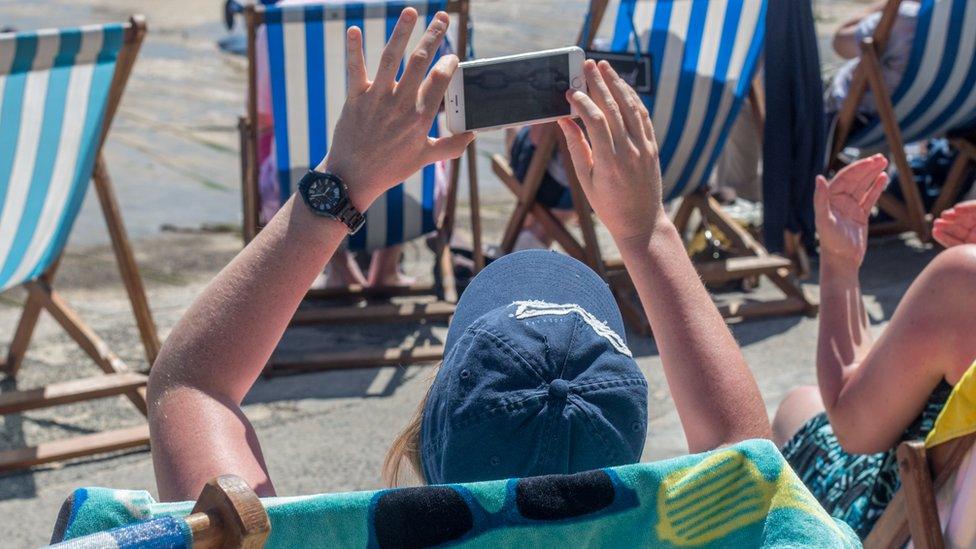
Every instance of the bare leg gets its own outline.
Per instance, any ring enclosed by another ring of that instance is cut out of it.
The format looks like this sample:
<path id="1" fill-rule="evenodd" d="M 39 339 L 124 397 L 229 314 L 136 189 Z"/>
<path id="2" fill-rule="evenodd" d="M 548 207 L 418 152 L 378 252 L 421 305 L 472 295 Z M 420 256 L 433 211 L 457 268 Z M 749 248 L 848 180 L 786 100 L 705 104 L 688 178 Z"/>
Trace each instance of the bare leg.
<path id="1" fill-rule="evenodd" d="M 818 387 L 811 385 L 797 387 L 791 390 L 783 400 L 777 410 L 772 423 L 773 438 L 778 448 L 782 448 L 800 429 L 807 421 L 825 410 Z"/>
<path id="2" fill-rule="evenodd" d="M 362 286 L 366 286 L 366 279 L 351 253 L 346 250 L 342 250 L 336 254 L 326 267 L 321 275 L 312 286 L 315 288 L 343 288 L 355 285 Z"/>
<path id="3" fill-rule="evenodd" d="M 385 287 L 410 286 L 417 282 L 415 278 L 404 275 L 399 268 L 399 262 L 402 252 L 402 245 L 397 245 L 375 251 L 371 259 L 367 283 L 370 287 Z"/>

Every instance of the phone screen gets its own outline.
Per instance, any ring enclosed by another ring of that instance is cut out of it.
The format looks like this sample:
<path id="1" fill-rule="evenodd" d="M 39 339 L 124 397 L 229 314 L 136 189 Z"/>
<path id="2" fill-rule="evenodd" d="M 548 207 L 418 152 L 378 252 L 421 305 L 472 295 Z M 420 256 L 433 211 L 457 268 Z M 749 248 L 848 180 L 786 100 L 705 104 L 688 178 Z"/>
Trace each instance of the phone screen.
<path id="1" fill-rule="evenodd" d="M 470 130 L 513 124 L 525 121 L 571 115 L 571 108 L 564 94 L 569 88 L 569 55 L 564 53 L 551 56 L 531 58 L 482 65 L 466 66 L 463 71 L 464 103 L 466 128 Z"/>

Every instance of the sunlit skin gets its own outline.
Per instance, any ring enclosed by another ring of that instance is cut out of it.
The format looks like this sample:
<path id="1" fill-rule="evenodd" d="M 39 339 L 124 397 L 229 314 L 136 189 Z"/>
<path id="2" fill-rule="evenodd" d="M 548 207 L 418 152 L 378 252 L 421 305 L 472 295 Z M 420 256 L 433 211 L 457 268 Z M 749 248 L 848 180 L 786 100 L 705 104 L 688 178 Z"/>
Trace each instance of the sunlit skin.
<path id="1" fill-rule="evenodd" d="M 976 199 L 958 204 L 942 213 L 939 219 L 935 221 L 933 229 L 933 237 L 941 244 L 947 248 L 964 244 L 976 244 Z"/>
<path id="2" fill-rule="evenodd" d="M 221 474 L 237 474 L 264 496 L 275 494 L 256 435 L 239 405 L 260 374 L 310 284 L 336 250 L 346 231 L 341 223 L 317 216 L 293 197 L 265 228 L 212 282 L 173 329 L 153 369 L 149 383 L 149 415 L 158 492 L 162 500 L 193 500 L 208 479 Z M 575 167 L 590 202 L 618 244 L 656 335 L 663 365 L 692 452 L 698 452 L 750 438 L 770 437 L 770 427 L 757 386 L 734 339 L 697 276 L 676 230 L 663 212 L 657 146 L 647 112 L 634 93 L 607 65 L 599 67 L 589 61 L 584 68 L 593 98 L 579 92 L 567 97 L 586 124 L 592 146 L 574 122 L 562 121 Z M 368 81 L 362 54 L 362 35 L 358 29 L 350 29 L 346 47 L 350 89 L 328 158 L 321 167 L 345 179 L 354 206 L 362 212 L 379 195 L 425 164 L 459 156 L 473 137 L 467 134 L 432 140 L 426 136 L 458 61 L 455 56 L 444 56 L 426 78 L 424 72 L 447 28 L 448 16 L 439 12 L 397 82 L 396 73 L 418 13 L 409 7 L 401 16 L 373 82 Z"/>
<path id="3" fill-rule="evenodd" d="M 976 245 L 961 243 L 936 257 L 911 285 L 881 336 L 874 342 L 861 293 L 859 270 L 867 249 L 868 217 L 887 182 L 885 157 L 878 155 L 854 163 L 839 172 L 831 181 L 818 177 L 815 198 L 816 221 L 821 244 L 821 300 L 816 364 L 818 387 L 800 387 L 789 394 L 778 410 L 773 425 L 777 443 L 784 444 L 811 416 L 825 410 L 841 446 L 850 453 L 872 453 L 891 449 L 907 426 L 916 418 L 941 379 L 954 384 L 976 358 L 976 316 Z M 941 225 L 943 234 L 960 234 L 970 215 L 968 206 Z"/>

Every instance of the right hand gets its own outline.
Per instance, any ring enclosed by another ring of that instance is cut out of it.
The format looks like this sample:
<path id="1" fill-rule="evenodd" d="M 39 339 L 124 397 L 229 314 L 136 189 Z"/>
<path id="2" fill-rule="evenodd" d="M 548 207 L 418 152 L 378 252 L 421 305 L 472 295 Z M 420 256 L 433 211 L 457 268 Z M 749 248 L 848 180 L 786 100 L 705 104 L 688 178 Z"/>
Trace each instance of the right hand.
<path id="1" fill-rule="evenodd" d="M 571 119 L 559 120 L 577 176 L 589 202 L 619 246 L 631 242 L 644 241 L 661 221 L 667 221 L 662 202 L 662 184 L 657 145 L 648 112 L 635 91 L 604 60 L 599 65 L 588 59 L 583 66 L 589 95 L 577 90 L 566 95 L 586 127 L 590 143 L 579 126 Z"/>
<path id="2" fill-rule="evenodd" d="M 939 219 L 935 221 L 933 229 L 933 237 L 946 248 L 963 244 L 976 244 L 976 200 L 970 200 L 959 204 L 943 212 Z"/>
<path id="3" fill-rule="evenodd" d="M 885 171 L 888 163 L 883 155 L 878 154 L 853 163 L 839 171 L 829 183 L 823 176 L 817 176 L 814 201 L 817 231 L 820 238 L 821 253 L 827 259 L 840 259 L 858 268 L 863 261 L 867 246 L 868 228 L 868 219 L 872 209 L 888 183 L 888 177 Z"/>
<path id="4" fill-rule="evenodd" d="M 425 166 L 440 160 L 459 157 L 474 137 L 470 132 L 437 139 L 428 138 L 428 134 L 458 63 L 455 55 L 444 55 L 428 74 L 430 63 L 444 39 L 449 23 L 449 16 L 444 12 L 437 12 L 416 48 L 407 61 L 400 79 L 396 80 L 406 47 L 418 18 L 417 10 L 407 7 L 402 13 L 384 50 L 373 82 L 368 79 L 363 51 L 363 32 L 355 26 L 348 30 L 346 49 L 348 90 L 347 98 L 336 126 L 329 152 L 320 169 L 335 173 L 346 181 L 353 204 L 362 212 L 380 195 Z"/>

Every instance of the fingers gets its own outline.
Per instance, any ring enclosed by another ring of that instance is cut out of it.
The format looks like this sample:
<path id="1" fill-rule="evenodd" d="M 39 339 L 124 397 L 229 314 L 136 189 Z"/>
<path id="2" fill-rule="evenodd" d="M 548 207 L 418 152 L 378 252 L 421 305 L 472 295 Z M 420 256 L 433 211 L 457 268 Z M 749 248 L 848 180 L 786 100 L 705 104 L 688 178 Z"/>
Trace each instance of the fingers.
<path id="1" fill-rule="evenodd" d="M 878 175 L 887 167 L 887 161 L 883 155 L 878 154 L 868 158 L 856 161 L 839 171 L 832 180 L 830 184 L 831 192 L 848 192 L 860 199 L 868 191 Z"/>
<path id="2" fill-rule="evenodd" d="M 888 175 L 883 172 L 877 176 L 868 191 L 864 196 L 860 203 L 861 206 L 864 211 L 869 214 L 877 202 L 880 196 L 884 191 L 887 186 L 889 179 Z"/>
<path id="3" fill-rule="evenodd" d="M 935 226 L 939 228 L 941 233 L 965 241 L 969 238 L 970 230 L 967 228 L 957 223 L 940 220 L 937 220 Z"/>
<path id="4" fill-rule="evenodd" d="M 365 62 L 363 48 L 363 37 L 361 29 L 354 26 L 347 29 L 346 42 L 347 78 L 347 95 L 354 97 L 366 92 L 369 86 L 369 82 Z"/>
<path id="5" fill-rule="evenodd" d="M 958 239 L 949 235 L 942 233 L 938 230 L 934 229 L 932 234 L 936 241 L 944 247 L 947 248 L 964 244 L 965 242 Z"/>
<path id="6" fill-rule="evenodd" d="M 583 66 L 584 72 L 587 82 L 589 96 L 595 104 L 604 114 L 612 138 L 612 143 L 622 145 L 628 137 L 620 111 L 620 107 L 614 99 L 596 64 L 590 60 L 586 60 Z"/>
<path id="7" fill-rule="evenodd" d="M 580 117 L 586 127 L 594 153 L 599 156 L 613 155 L 613 141 L 606 117 L 599 107 L 584 93 L 578 90 L 568 92 L 567 97 L 575 111 Z"/>
<path id="8" fill-rule="evenodd" d="M 645 126 L 641 118 L 641 110 L 643 105 L 637 97 L 635 93 L 631 93 L 634 89 L 620 77 L 607 61 L 601 61 L 598 66 L 604 81 L 607 83 L 613 98 L 620 109 L 622 119 L 627 132 L 635 143 L 641 143 L 646 139 Z"/>
<path id="9" fill-rule="evenodd" d="M 392 89 L 407 45 L 418 17 L 416 10 L 412 8 L 406 8 L 402 12 L 388 42 L 382 52 L 378 69 L 373 82 L 373 86 L 385 89 Z"/>
<path id="10" fill-rule="evenodd" d="M 458 134 L 437 139 L 429 139 L 429 144 L 426 150 L 424 163 L 429 164 L 438 161 L 459 158 L 464 152 L 469 144 L 474 140 L 475 136 L 472 132 Z"/>
<path id="11" fill-rule="evenodd" d="M 404 70 L 397 85 L 397 93 L 403 92 L 409 96 L 415 94 L 425 75 L 437 51 L 444 39 L 449 23 L 449 16 L 444 12 L 438 12 L 434 17 L 417 46 L 410 55 Z"/>
<path id="12" fill-rule="evenodd" d="M 417 99 L 417 109 L 423 114 L 432 118 L 437 112 L 459 63 L 458 58 L 454 55 L 446 55 L 441 58 L 420 85 L 420 89 Z"/>
<path id="13" fill-rule="evenodd" d="M 590 187 L 593 162 L 592 151 L 581 128 L 571 119 L 559 119 L 558 124 L 566 139 L 568 149 L 577 177 L 584 189 Z"/>

